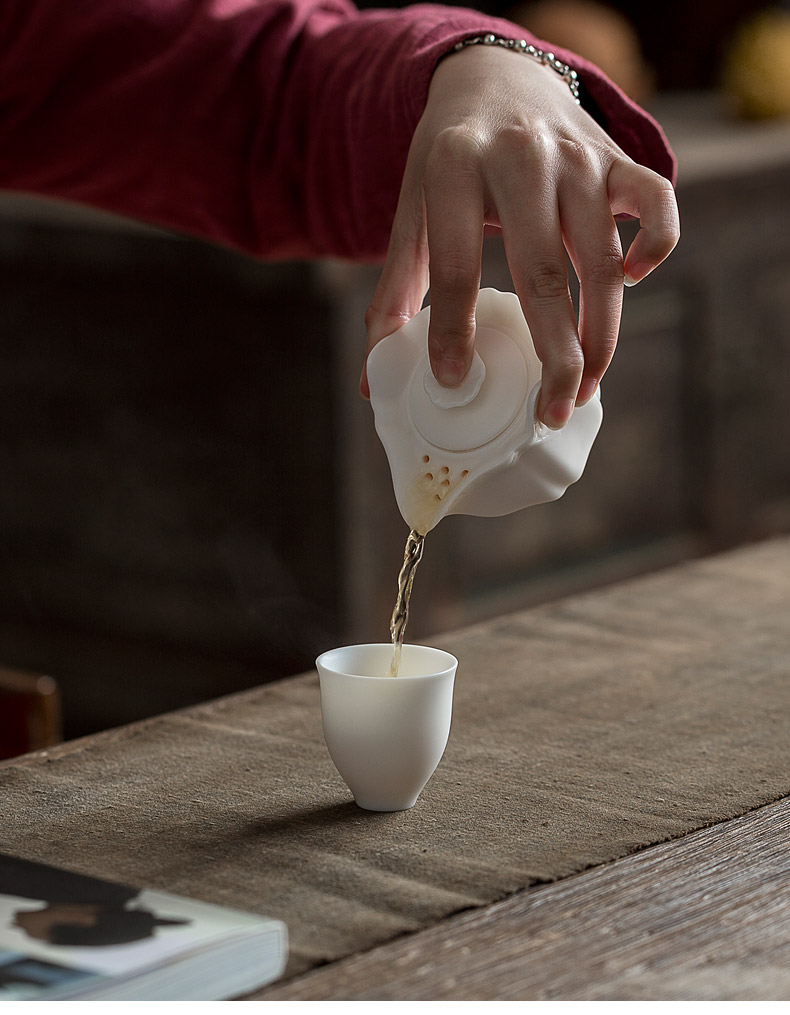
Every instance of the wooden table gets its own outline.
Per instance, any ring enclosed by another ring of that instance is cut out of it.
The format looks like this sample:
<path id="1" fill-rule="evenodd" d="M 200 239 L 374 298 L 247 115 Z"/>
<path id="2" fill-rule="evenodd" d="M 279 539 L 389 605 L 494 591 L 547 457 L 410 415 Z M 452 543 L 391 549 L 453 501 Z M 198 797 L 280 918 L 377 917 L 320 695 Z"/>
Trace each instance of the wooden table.
<path id="1" fill-rule="evenodd" d="M 759 810 L 548 886 L 521 892 L 506 901 L 445 920 L 431 928 L 261 992 L 255 998 L 285 1000 L 790 1000 L 790 798 Z"/>
<path id="2" fill-rule="evenodd" d="M 790 681 L 790 541 L 782 538 L 435 639 L 457 651 L 479 682 L 525 653 L 534 672 L 524 694 L 544 723 L 554 696 L 567 728 L 563 783 L 541 797 L 533 782 L 551 783 L 537 748 L 518 779 L 508 783 L 505 765 L 518 739 L 494 744 L 476 733 L 475 716 L 486 707 L 501 710 L 504 730 L 511 705 L 470 681 L 457 689 L 454 733 L 445 760 L 414 811 L 371 818 L 348 802 L 320 743 L 314 673 L 0 764 L 1 848 L 92 873 L 288 918 L 296 962 L 287 978 L 252 995 L 255 999 L 374 1000 L 444 999 L 561 1000 L 787 999 L 790 995 L 790 733 L 787 686 Z M 633 778 L 633 807 L 619 794 L 632 740 L 651 737 L 644 715 L 665 726 L 646 765 L 663 780 L 657 788 Z M 522 821 L 524 801 L 530 817 L 518 842 L 495 861 L 470 853 L 485 838 L 487 821 L 505 834 L 511 821 Z M 380 895 L 388 895 L 367 945 L 350 933 Z M 494 758 L 495 780 L 464 793 L 487 754 Z M 264 727 L 269 751 L 264 785 L 254 762 Z M 563 835 L 586 842 L 585 849 L 551 852 Z M 573 758 L 584 738 L 589 742 L 588 774 Z M 327 930 L 340 931 L 331 954 L 322 949 Z M 611 716 L 611 723 L 584 718 L 595 706 Z M 586 797 L 598 793 L 600 808 L 585 811 Z M 551 662 L 548 685 L 540 682 L 544 657 Z M 322 931 L 314 917 L 335 906 Z M 683 774 L 694 768 L 694 786 L 683 785 Z M 590 729 L 605 743 L 597 756 Z M 546 852 L 529 853 L 543 836 Z M 335 871 L 308 871 L 309 862 Z M 660 673 L 666 695 L 651 680 Z M 712 715 L 713 730 L 699 733 Z"/>

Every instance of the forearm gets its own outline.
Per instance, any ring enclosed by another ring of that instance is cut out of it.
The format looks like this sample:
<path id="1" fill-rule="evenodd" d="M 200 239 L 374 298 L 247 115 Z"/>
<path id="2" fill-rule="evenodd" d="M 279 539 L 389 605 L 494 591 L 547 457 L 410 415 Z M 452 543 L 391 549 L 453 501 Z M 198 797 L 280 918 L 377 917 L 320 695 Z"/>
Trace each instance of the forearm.
<path id="1" fill-rule="evenodd" d="M 0 69 L 0 186 L 89 204 L 229 245 L 266 258 L 332 256 L 374 260 L 385 254 L 411 137 L 421 116 L 435 65 L 457 40 L 484 31 L 529 38 L 521 28 L 466 10 L 431 6 L 360 13 L 343 0 L 116 0 L 6 0 L 0 20 L 4 53 Z M 633 158 L 670 177 L 675 169 L 661 131 L 596 70 L 571 54 L 559 54 L 579 71 L 584 87 L 601 111 L 609 134 Z"/>

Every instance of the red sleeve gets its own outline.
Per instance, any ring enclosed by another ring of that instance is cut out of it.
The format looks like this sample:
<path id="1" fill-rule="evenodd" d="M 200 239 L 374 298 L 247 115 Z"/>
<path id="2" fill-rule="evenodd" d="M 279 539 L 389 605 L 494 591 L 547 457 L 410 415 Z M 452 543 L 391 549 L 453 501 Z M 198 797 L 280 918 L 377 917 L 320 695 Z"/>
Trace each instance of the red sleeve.
<path id="1" fill-rule="evenodd" d="M 359 12 L 345 0 L 4 0 L 0 17 L 0 187 L 78 201 L 271 258 L 335 256 L 374 261 L 384 256 L 411 136 L 421 114 L 435 63 L 460 39 L 486 31 L 535 41 L 515 25 L 463 9 L 424 5 L 396 10 Z M 578 72 L 610 135 L 632 158 L 674 179 L 674 160 L 659 127 L 592 66 L 572 54 L 554 50 Z"/>

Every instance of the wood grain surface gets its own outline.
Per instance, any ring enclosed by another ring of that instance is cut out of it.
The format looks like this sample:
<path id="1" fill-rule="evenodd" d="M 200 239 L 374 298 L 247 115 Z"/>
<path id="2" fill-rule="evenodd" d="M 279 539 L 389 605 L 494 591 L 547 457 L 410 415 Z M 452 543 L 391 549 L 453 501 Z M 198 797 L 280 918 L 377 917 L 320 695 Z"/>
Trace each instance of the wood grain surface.
<path id="1" fill-rule="evenodd" d="M 523 891 L 502 902 L 454 917 L 432 928 L 253 995 L 256 999 L 283 1000 L 787 1000 L 790 996 L 790 804 L 789 798 L 748 814 L 554 884 Z"/>

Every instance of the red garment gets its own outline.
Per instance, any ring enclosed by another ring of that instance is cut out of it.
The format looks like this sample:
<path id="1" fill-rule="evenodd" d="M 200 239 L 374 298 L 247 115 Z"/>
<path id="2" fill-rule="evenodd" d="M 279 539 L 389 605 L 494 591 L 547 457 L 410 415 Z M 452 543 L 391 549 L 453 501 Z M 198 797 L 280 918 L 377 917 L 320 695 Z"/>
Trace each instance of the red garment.
<path id="1" fill-rule="evenodd" d="M 468 10 L 425 5 L 396 10 L 358 12 L 347 0 L 3 0 L 0 18 L 0 186 L 78 201 L 233 246 L 266 258 L 332 256 L 375 260 L 384 256 L 411 136 L 423 109 L 431 75 L 439 58 L 459 39 L 487 31 L 534 41 L 518 26 Z M 603 114 L 610 136 L 634 159 L 673 179 L 675 163 L 660 128 L 592 65 L 557 48 L 556 54 L 574 67 Z"/>

